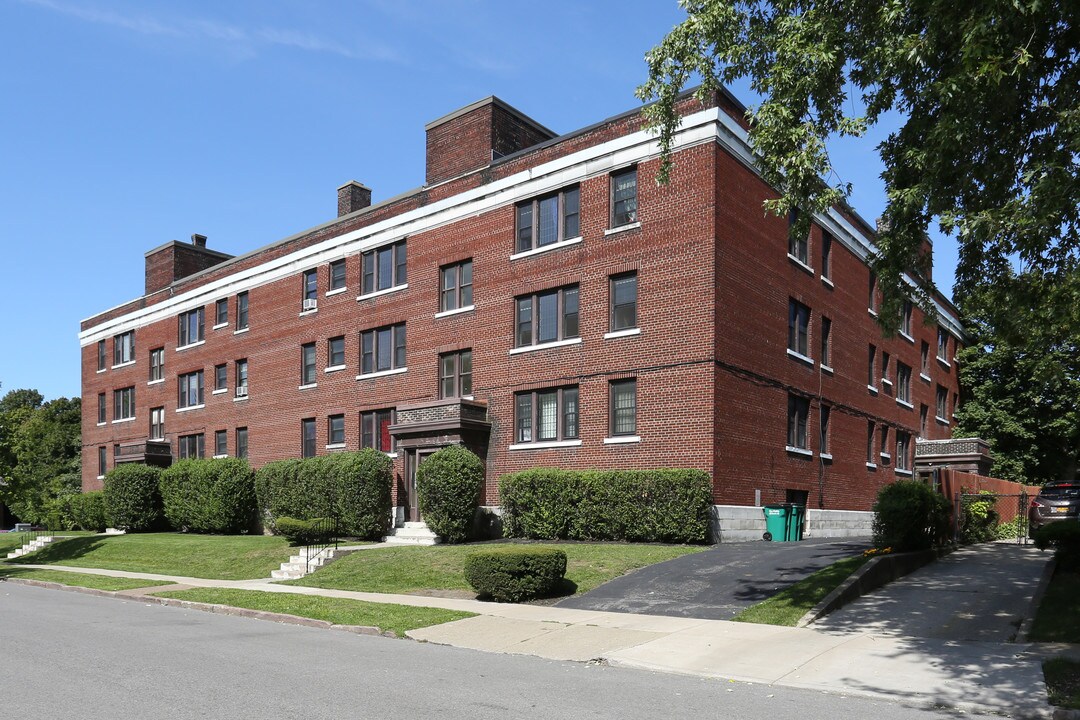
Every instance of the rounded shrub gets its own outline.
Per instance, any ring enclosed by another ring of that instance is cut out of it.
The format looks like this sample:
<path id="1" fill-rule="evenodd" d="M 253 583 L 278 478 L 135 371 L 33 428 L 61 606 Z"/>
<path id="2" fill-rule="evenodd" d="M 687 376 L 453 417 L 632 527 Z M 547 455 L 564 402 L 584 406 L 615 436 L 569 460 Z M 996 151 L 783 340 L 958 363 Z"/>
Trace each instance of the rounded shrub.
<path id="1" fill-rule="evenodd" d="M 87 492 L 70 496 L 67 500 L 69 513 L 76 528 L 87 531 L 102 532 L 106 528 L 104 492 L 99 490 Z"/>
<path id="2" fill-rule="evenodd" d="M 480 596 L 487 596 L 499 602 L 518 602 L 551 594 L 559 585 L 566 572 L 567 560 L 565 552 L 552 548 L 534 548 L 518 546 L 506 546 L 475 551 L 466 555 L 464 565 L 465 579 Z"/>
<path id="3" fill-rule="evenodd" d="M 159 488 L 160 468 L 131 462 L 115 466 L 106 476 L 103 489 L 106 521 L 109 526 L 131 532 L 149 531 L 160 528 L 163 520 L 162 503 Z"/>
<path id="4" fill-rule="evenodd" d="M 179 461 L 161 473 L 160 486 L 165 516 L 174 528 L 195 532 L 227 534 L 244 532 L 252 528 L 256 513 L 256 499 L 253 472 L 245 459 L 235 458 L 195 459 Z"/>
<path id="5" fill-rule="evenodd" d="M 479 495 L 484 481 L 484 466 L 479 457 L 462 446 L 452 445 L 435 452 L 417 467 L 416 480 L 419 510 L 428 527 L 440 537 L 451 543 L 464 541 L 468 536 L 479 502 Z"/>
<path id="6" fill-rule="evenodd" d="M 900 480 L 885 486 L 880 490 L 873 508 L 873 542 L 878 549 L 890 548 L 896 552 L 926 550 L 943 541 L 948 530 L 950 506 L 946 498 L 923 482 L 915 480 Z"/>

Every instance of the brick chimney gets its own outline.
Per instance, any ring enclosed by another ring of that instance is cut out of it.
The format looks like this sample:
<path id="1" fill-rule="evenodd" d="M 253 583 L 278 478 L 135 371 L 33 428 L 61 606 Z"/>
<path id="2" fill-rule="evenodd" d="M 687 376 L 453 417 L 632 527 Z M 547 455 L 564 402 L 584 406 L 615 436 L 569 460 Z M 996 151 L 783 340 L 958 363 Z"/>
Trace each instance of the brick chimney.
<path id="1" fill-rule="evenodd" d="M 209 268 L 233 257 L 227 254 L 206 249 L 207 236 L 195 233 L 191 237 L 191 244 L 185 244 L 174 240 L 151 250 L 145 254 L 145 291 L 147 295 L 165 288 L 177 280 Z"/>
<path id="2" fill-rule="evenodd" d="M 338 203 L 337 216 L 341 217 L 371 205 L 371 189 L 353 179 L 338 188 Z"/>
<path id="3" fill-rule="evenodd" d="M 554 138 L 556 134 L 494 96 L 490 96 L 425 125 L 427 141 L 426 182 L 431 185 L 489 165 L 493 160 Z"/>

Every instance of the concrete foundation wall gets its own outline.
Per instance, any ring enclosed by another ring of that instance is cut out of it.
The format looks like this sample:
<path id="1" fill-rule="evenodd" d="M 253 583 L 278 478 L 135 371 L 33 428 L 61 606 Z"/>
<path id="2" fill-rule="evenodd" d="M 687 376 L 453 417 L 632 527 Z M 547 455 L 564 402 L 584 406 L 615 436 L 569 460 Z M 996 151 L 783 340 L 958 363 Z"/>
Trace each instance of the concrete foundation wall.
<path id="1" fill-rule="evenodd" d="M 713 509 L 710 535 L 713 542 L 760 541 L 765 531 L 765 520 L 762 508 L 751 506 L 715 505 Z M 857 537 L 871 536 L 873 512 L 864 511 L 826 510 L 808 509 L 804 537 L 828 538 Z"/>

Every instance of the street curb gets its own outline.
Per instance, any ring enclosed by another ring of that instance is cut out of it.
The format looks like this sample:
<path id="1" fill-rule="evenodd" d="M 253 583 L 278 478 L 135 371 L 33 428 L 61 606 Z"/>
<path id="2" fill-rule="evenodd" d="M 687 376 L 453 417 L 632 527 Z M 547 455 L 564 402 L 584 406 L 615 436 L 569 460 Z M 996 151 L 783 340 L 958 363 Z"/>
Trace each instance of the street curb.
<path id="1" fill-rule="evenodd" d="M 370 626 L 340 625 L 326 621 L 280 613 L 255 610 L 224 605 L 150 596 L 125 594 L 128 591 L 109 591 L 24 578 L 6 578 L 2 581 L 48 589 L 76 592 L 95 596 L 147 603 L 224 615 L 228 615 L 322 629 L 338 630 L 360 635 L 381 636 L 391 638 L 399 638 L 393 631 L 382 632 L 378 627 Z"/>

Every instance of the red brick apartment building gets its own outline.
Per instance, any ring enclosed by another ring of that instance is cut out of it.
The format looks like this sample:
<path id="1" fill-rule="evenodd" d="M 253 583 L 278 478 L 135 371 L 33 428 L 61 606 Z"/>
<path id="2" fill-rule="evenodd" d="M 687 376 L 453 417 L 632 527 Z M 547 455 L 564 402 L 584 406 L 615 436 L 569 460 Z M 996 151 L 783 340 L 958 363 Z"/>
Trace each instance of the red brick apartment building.
<path id="1" fill-rule="evenodd" d="M 958 390 L 954 354 L 963 335 L 954 307 L 937 297 L 937 322 L 928 326 L 918 308 L 908 308 L 900 334 L 885 338 L 875 323 L 875 282 L 866 262 L 875 241 L 873 227 L 843 208 L 815 217 L 809 239 L 790 244 L 787 220 L 763 213 L 762 201 L 776 194 L 756 172 L 738 100 L 720 92 L 705 106 L 687 97 L 669 185 L 657 186 L 658 146 L 635 110 L 561 136 L 491 96 L 427 124 L 427 172 L 423 187 L 373 205 L 369 188 L 352 181 L 338 189 L 338 218 L 235 258 L 207 249 L 205 237 L 162 245 L 146 253 L 145 295 L 82 321 L 83 488 L 96 489 L 116 462 L 240 455 L 257 467 L 272 460 L 374 446 L 395 458 L 397 519 L 415 518 L 415 495 L 409 481 L 419 460 L 446 443 L 463 442 L 487 460 L 486 506 L 498 506 L 498 476 L 539 465 L 578 468 L 698 467 L 713 476 L 718 538 L 759 536 L 760 503 L 807 501 L 812 533 L 866 532 L 868 510 L 881 485 L 912 474 L 915 438 L 948 438 Z"/>

